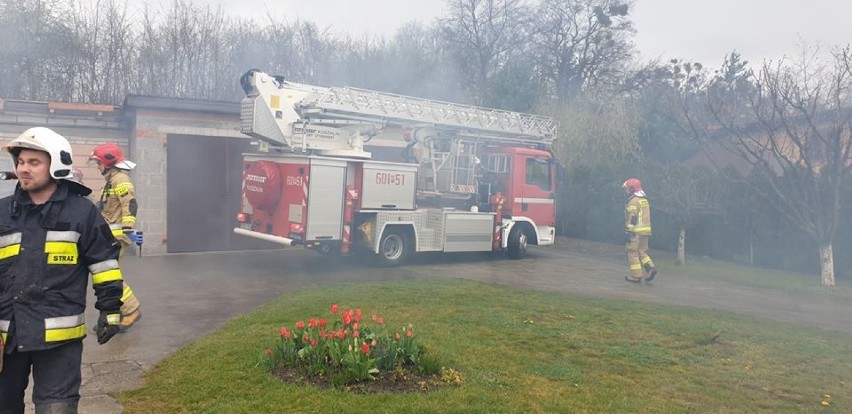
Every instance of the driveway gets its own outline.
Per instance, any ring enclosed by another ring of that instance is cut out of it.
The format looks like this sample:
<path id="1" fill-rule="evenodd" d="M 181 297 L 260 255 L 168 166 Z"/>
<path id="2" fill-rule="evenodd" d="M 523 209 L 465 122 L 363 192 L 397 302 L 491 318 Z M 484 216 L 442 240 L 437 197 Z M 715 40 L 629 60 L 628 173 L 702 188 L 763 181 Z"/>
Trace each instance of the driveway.
<path id="1" fill-rule="evenodd" d="M 519 288 L 588 296 L 680 305 L 708 309 L 726 310 L 758 317 L 852 333 L 852 304 L 836 300 L 807 298 L 770 290 L 736 286 L 718 282 L 682 278 L 675 274 L 661 273 L 654 285 L 635 285 L 624 282 L 625 267 L 619 247 L 561 239 L 555 248 L 531 249 L 529 257 L 519 262 L 476 254 L 432 255 L 420 258 L 410 265 L 392 269 L 379 269 L 354 265 L 350 263 L 332 264 L 312 252 L 296 248 L 270 251 L 182 254 L 138 258 L 129 254 L 123 261 L 125 276 L 142 302 L 143 318 L 135 327 L 102 346 L 97 345 L 93 334 L 85 339 L 81 413 L 119 413 L 123 409 L 106 393 L 142 387 L 141 374 L 182 347 L 217 328 L 230 318 L 245 313 L 292 290 L 345 282 L 437 278 L 463 278 Z M 90 301 L 87 317 L 90 325 L 98 319 Z"/>

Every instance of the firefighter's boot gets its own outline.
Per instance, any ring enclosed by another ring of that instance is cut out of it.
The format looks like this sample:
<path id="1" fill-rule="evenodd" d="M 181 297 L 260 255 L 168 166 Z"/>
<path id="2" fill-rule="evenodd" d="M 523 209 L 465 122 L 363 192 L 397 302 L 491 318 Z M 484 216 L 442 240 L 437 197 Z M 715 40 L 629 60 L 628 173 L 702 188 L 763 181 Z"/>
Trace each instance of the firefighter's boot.
<path id="1" fill-rule="evenodd" d="M 122 315 L 121 325 L 120 328 L 120 332 L 123 332 L 127 330 L 135 323 L 141 319 L 141 311 L 137 308 L 135 311 L 127 315 Z"/>
<path id="2" fill-rule="evenodd" d="M 122 332 L 128 329 L 137 321 L 141 318 L 140 303 L 130 286 L 125 281 L 122 299 L 123 304 L 122 304 L 121 309 L 122 319 L 120 328 Z"/>
<path id="3" fill-rule="evenodd" d="M 647 277 L 645 279 L 647 284 L 653 281 L 656 276 L 658 271 L 656 267 L 649 263 L 643 266 L 644 270 L 648 273 Z"/>

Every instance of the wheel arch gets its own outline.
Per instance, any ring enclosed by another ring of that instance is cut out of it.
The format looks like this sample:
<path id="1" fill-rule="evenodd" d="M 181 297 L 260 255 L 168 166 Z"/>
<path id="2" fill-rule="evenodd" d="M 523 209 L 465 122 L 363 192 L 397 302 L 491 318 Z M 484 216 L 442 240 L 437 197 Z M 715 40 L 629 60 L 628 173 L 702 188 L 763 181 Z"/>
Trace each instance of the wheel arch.
<path id="1" fill-rule="evenodd" d="M 381 247 L 381 241 L 386 231 L 393 230 L 402 230 L 408 233 L 409 239 L 413 246 L 412 252 L 417 252 L 417 231 L 416 227 L 412 221 L 398 221 L 400 222 L 384 223 L 382 227 L 377 231 L 376 235 L 377 235 L 375 243 L 373 247 L 373 253 L 378 254 Z"/>
<path id="2" fill-rule="evenodd" d="M 508 224 L 503 227 L 502 234 L 501 247 L 505 250 L 508 246 L 508 237 L 514 227 L 520 226 L 529 239 L 528 242 L 532 245 L 537 245 L 539 237 L 538 230 L 534 223 L 531 219 L 524 217 L 513 217 Z"/>

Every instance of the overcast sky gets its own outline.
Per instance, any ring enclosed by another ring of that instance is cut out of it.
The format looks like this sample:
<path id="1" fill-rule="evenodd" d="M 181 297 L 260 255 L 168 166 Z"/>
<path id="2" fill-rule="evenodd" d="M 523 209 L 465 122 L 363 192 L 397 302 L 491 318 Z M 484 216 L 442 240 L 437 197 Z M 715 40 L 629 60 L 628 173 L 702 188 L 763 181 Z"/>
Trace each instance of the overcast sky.
<path id="1" fill-rule="evenodd" d="M 632 14 L 637 33 L 635 39 L 638 48 L 644 59 L 676 57 L 701 62 L 713 68 L 720 66 L 725 55 L 736 48 L 752 64 L 767 59 L 777 59 L 784 55 L 797 55 L 803 41 L 809 45 L 819 42 L 827 49 L 852 42 L 852 0 L 637 0 Z M 447 0 L 194 0 L 201 3 L 221 5 L 226 12 L 247 17 L 263 17 L 269 9 L 274 15 L 292 19 L 299 17 L 313 21 L 324 27 L 331 26 L 333 30 L 355 34 L 391 34 L 403 23 L 414 20 L 429 23 L 442 14 Z M 171 4 L 171 0 L 148 0 L 149 3 Z"/>

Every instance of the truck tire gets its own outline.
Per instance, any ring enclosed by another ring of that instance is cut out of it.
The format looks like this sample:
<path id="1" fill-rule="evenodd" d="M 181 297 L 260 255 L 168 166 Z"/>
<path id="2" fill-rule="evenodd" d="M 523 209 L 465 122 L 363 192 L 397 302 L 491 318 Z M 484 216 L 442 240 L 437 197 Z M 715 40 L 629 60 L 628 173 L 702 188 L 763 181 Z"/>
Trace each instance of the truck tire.
<path id="1" fill-rule="evenodd" d="M 385 267 L 391 267 L 403 264 L 409 258 L 411 251 L 411 243 L 406 231 L 399 229 L 388 228 L 383 234 L 379 246 L 379 250 L 377 258 L 378 264 Z"/>
<path id="2" fill-rule="evenodd" d="M 323 256 L 332 259 L 339 258 L 341 255 L 341 244 L 332 242 L 330 243 L 322 243 L 316 248 L 314 250 Z"/>
<path id="3" fill-rule="evenodd" d="M 526 254 L 528 239 L 526 233 L 524 232 L 523 225 L 516 225 L 512 229 L 509 234 L 507 242 L 507 254 L 509 258 L 517 260 L 523 258 Z"/>

